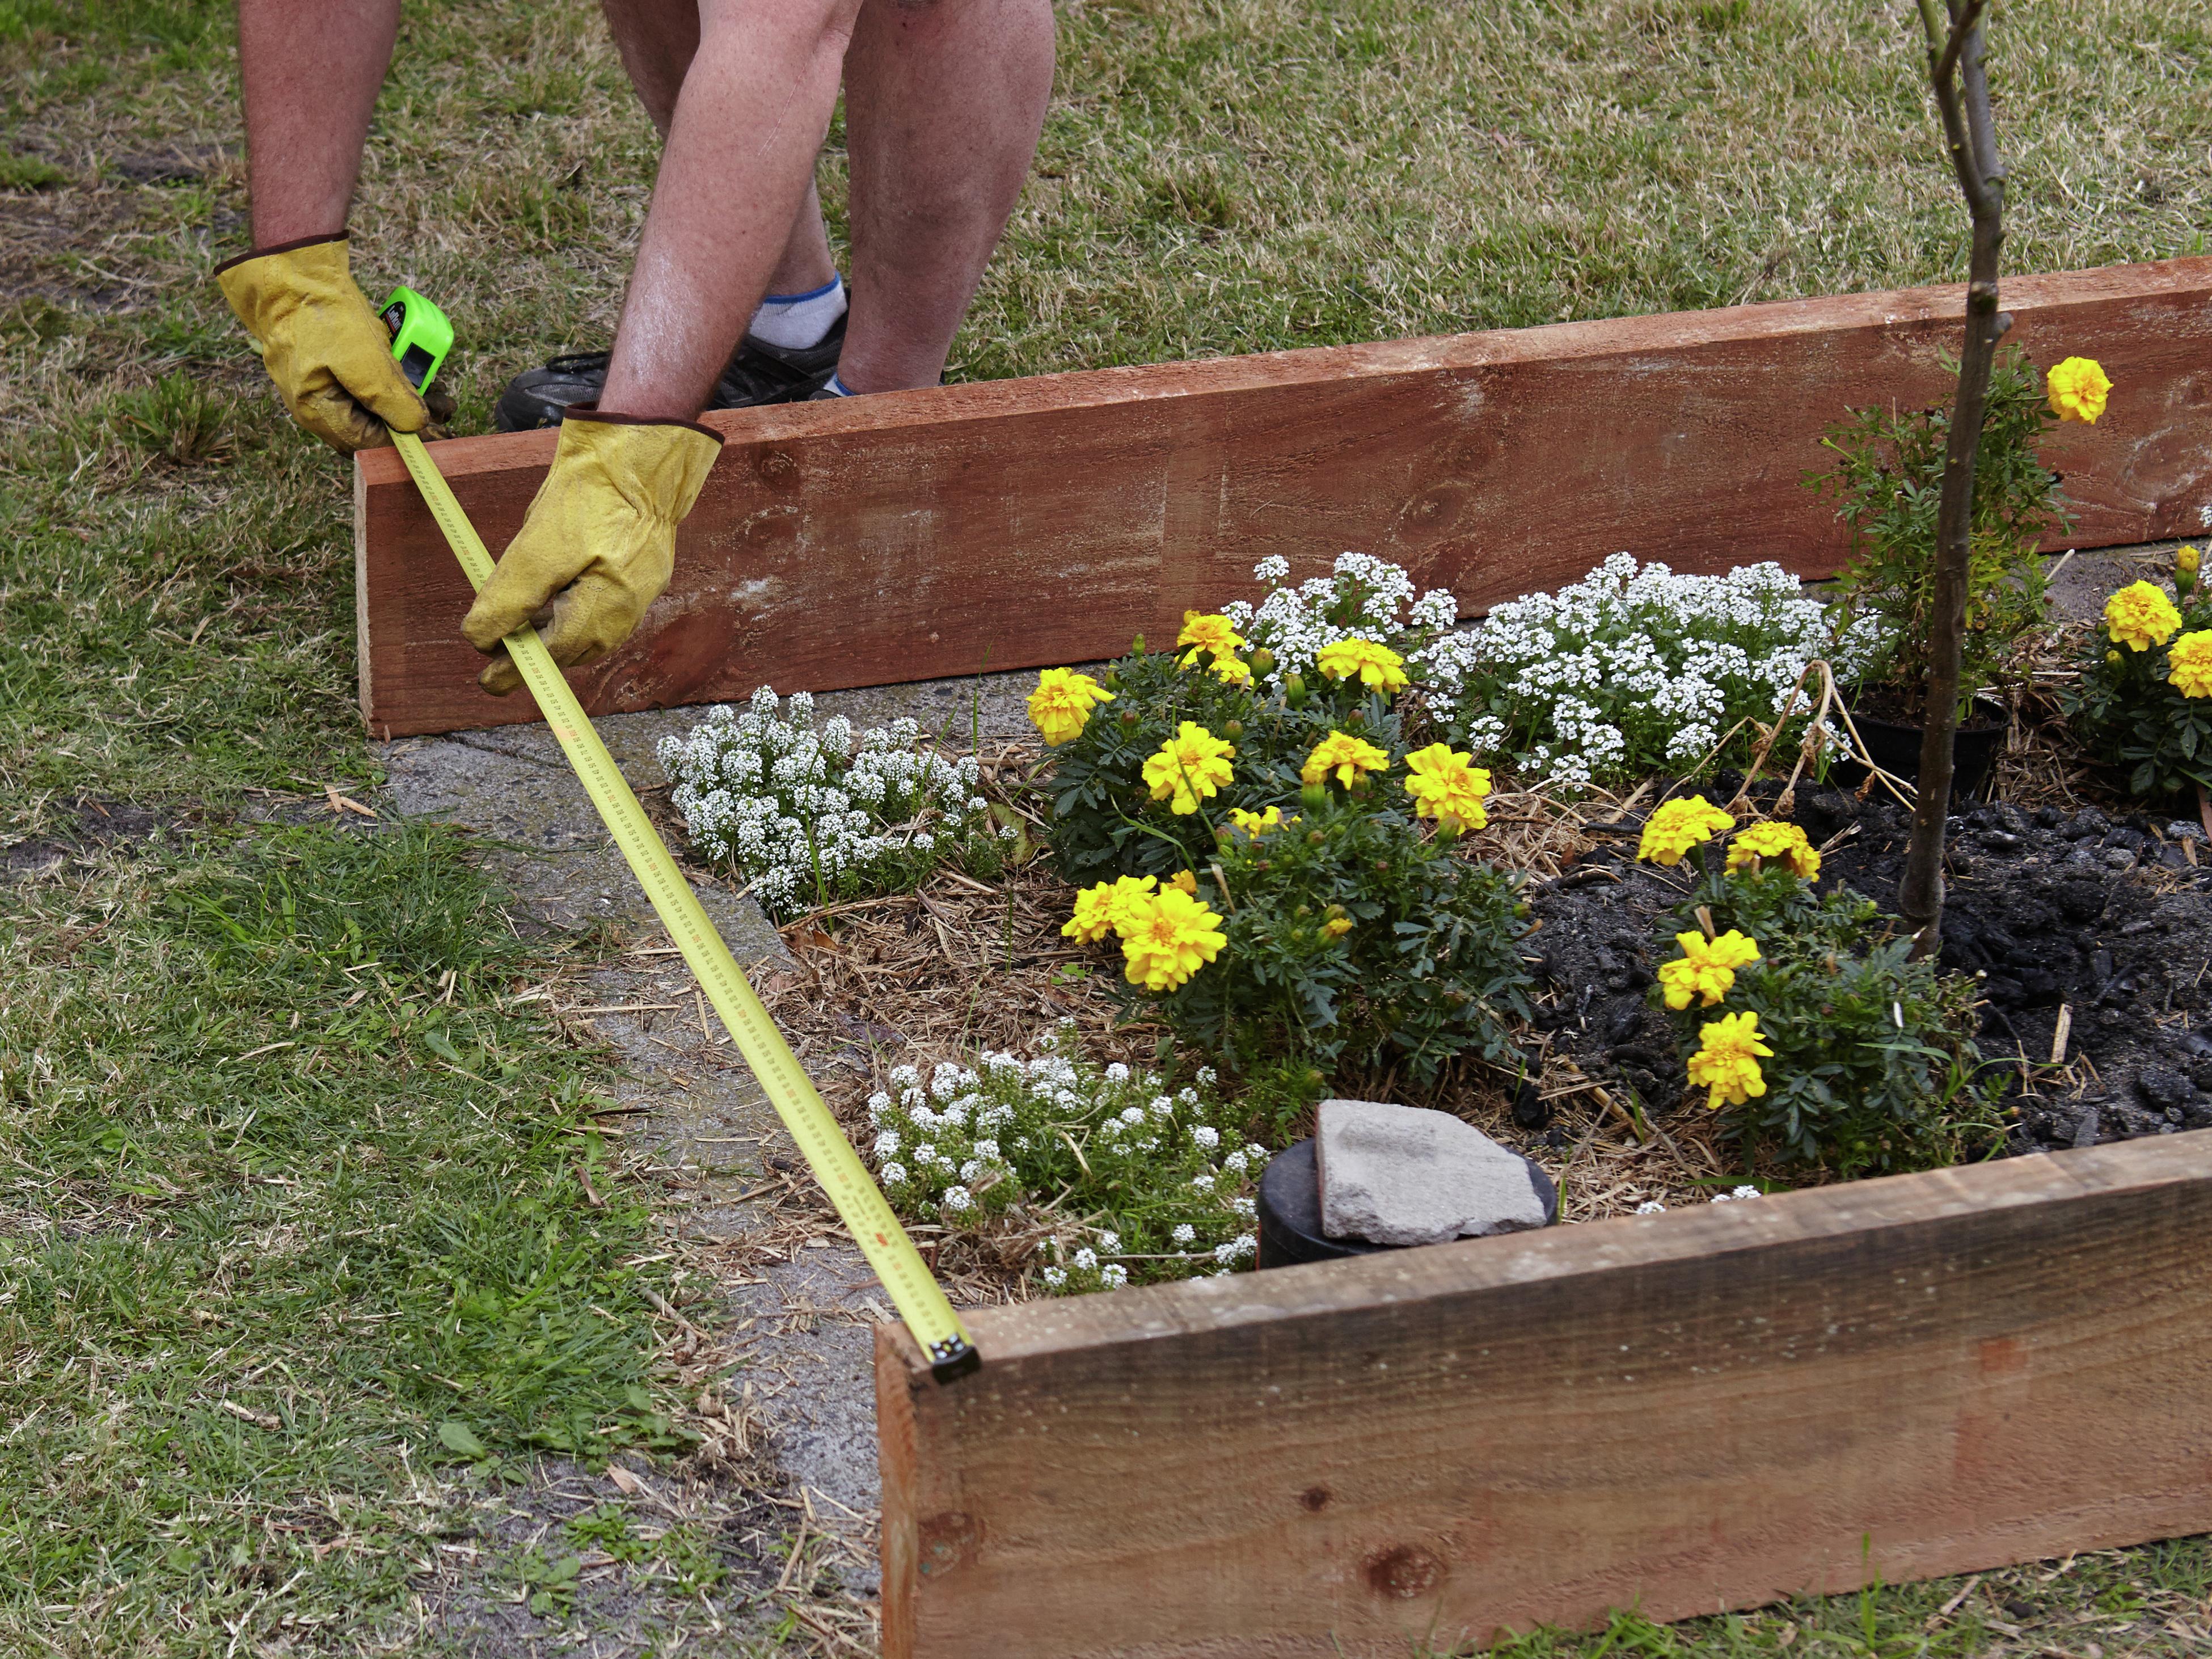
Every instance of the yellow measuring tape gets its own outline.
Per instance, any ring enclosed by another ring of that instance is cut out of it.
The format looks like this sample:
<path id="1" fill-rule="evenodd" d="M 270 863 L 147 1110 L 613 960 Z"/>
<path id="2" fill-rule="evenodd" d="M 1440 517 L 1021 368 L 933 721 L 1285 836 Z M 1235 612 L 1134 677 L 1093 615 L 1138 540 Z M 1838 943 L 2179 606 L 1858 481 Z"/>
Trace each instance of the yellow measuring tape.
<path id="1" fill-rule="evenodd" d="M 968 1332 L 766 1011 L 664 845 L 535 629 L 526 626 L 504 641 L 532 695 L 638 881 L 814 1174 L 943 1382 L 978 1367 L 981 1359 Z M 393 433 L 398 451 L 472 585 L 481 591 L 495 563 L 417 435 Z"/>

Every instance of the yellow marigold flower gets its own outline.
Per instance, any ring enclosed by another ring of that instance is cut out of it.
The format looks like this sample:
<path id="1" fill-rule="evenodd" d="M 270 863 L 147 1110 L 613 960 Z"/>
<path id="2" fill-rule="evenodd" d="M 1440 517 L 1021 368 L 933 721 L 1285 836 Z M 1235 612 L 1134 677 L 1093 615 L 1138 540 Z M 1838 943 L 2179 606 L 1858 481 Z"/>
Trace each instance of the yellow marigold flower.
<path id="1" fill-rule="evenodd" d="M 1252 670 L 1247 663 L 1233 655 L 1217 658 L 1211 671 L 1225 684 L 1237 686 L 1249 685 L 1252 680 Z"/>
<path id="2" fill-rule="evenodd" d="M 1716 834 L 1734 829 L 1735 820 L 1700 796 L 1665 801 L 1650 815 L 1642 833 L 1637 857 L 1668 866 L 1675 866 L 1690 848 L 1710 840 Z"/>
<path id="3" fill-rule="evenodd" d="M 1121 925 L 1127 981 L 1156 992 L 1175 990 L 1218 955 L 1226 939 L 1210 907 L 1173 886 L 1130 908 Z"/>
<path id="4" fill-rule="evenodd" d="M 1189 611 L 1184 613 L 1183 624 L 1176 645 L 1191 647 L 1180 660 L 1181 666 L 1191 666 L 1202 651 L 1213 656 L 1218 668 L 1220 659 L 1231 656 L 1247 643 L 1224 616 Z"/>
<path id="5" fill-rule="evenodd" d="M 1757 943 L 1733 928 L 1710 940 L 1700 932 L 1685 932 L 1676 935 L 1683 957 L 1661 965 L 1658 975 L 1668 1007 L 1678 1010 L 1687 1009 L 1693 995 L 1700 999 L 1700 1006 L 1711 1006 L 1723 1000 L 1735 983 L 1735 969 L 1759 959 Z"/>
<path id="6" fill-rule="evenodd" d="M 1241 809 L 1231 809 L 1229 815 L 1232 824 L 1255 839 L 1283 826 L 1284 821 L 1279 806 L 1272 805 L 1261 812 L 1254 812 Z"/>
<path id="7" fill-rule="evenodd" d="M 1060 744 L 1075 737 L 1085 726 L 1092 706 L 1114 699 L 1115 694 L 1103 689 L 1091 677 L 1064 667 L 1042 671 L 1037 686 L 1026 699 L 1029 715 L 1048 744 Z"/>
<path id="8" fill-rule="evenodd" d="M 2105 410 L 2112 383 L 2096 360 L 2071 356 L 2053 367 L 2045 377 L 2049 407 L 2063 419 L 2094 424 Z"/>
<path id="9" fill-rule="evenodd" d="M 1194 722 L 1182 721 L 1176 736 L 1144 763 L 1141 774 L 1153 799 L 1169 801 L 1173 814 L 1188 815 L 1196 811 L 1200 800 L 1212 797 L 1232 778 L 1234 746 Z"/>
<path id="10" fill-rule="evenodd" d="M 2112 594 L 2103 611 L 2107 633 L 2115 644 L 2124 644 L 2137 653 L 2164 643 L 2182 626 L 2180 614 L 2161 589 L 2147 581 L 2137 581 Z"/>
<path id="11" fill-rule="evenodd" d="M 1339 641 L 1322 647 L 1316 656 L 1316 666 L 1326 678 L 1340 680 L 1356 675 L 1370 689 L 1393 692 L 1407 685 L 1401 655 L 1378 643 L 1355 637 Z"/>
<path id="12" fill-rule="evenodd" d="M 2178 571 L 2194 575 L 2200 568 L 2202 556 L 2200 550 L 2192 545 L 2184 545 L 2178 550 L 2176 556 L 2176 568 Z"/>
<path id="13" fill-rule="evenodd" d="M 1322 924 L 1322 931 L 1332 938 L 1340 937 L 1352 929 L 1354 924 L 1347 916 L 1332 917 Z"/>
<path id="14" fill-rule="evenodd" d="M 1409 775 L 1403 787 L 1417 803 L 1417 817 L 1437 818 L 1444 828 L 1480 829 L 1487 823 L 1484 798 L 1492 791 L 1489 770 L 1472 766 L 1472 754 L 1453 751 L 1446 743 L 1437 742 L 1406 755 Z"/>
<path id="15" fill-rule="evenodd" d="M 1169 885 L 1194 897 L 1197 894 L 1197 880 L 1194 871 L 1187 868 L 1177 872 L 1170 879 Z"/>
<path id="16" fill-rule="evenodd" d="M 1356 780 L 1370 772 L 1386 769 L 1389 763 L 1389 753 L 1373 744 L 1338 730 L 1334 730 L 1313 750 L 1301 769 L 1301 781 L 1309 786 L 1320 785 L 1334 772 L 1340 785 L 1348 787 Z"/>
<path id="17" fill-rule="evenodd" d="M 1156 878 L 1123 876 L 1112 882 L 1102 882 L 1079 892 L 1071 920 L 1061 928 L 1062 934 L 1084 945 L 1096 942 L 1120 927 L 1120 920 L 1132 904 L 1146 902 L 1158 885 Z"/>
<path id="18" fill-rule="evenodd" d="M 1789 823 L 1771 822 L 1754 824 L 1734 838 L 1728 854 L 1725 868 L 1731 872 L 1753 863 L 1753 860 L 1784 864 L 1797 875 L 1809 881 L 1818 877 L 1821 858 L 1802 828 Z"/>
<path id="19" fill-rule="evenodd" d="M 2174 641 L 2170 653 L 2169 682 L 2191 698 L 2212 697 L 2212 630 L 2197 630 L 2185 634 Z"/>
<path id="20" fill-rule="evenodd" d="M 1767 1091 L 1757 1057 L 1771 1057 L 1773 1051 L 1763 1043 L 1753 1011 L 1724 1016 L 1701 1027 L 1701 1049 L 1686 1062 L 1689 1084 L 1709 1089 L 1708 1108 L 1716 1111 L 1724 1104 L 1739 1105 Z"/>

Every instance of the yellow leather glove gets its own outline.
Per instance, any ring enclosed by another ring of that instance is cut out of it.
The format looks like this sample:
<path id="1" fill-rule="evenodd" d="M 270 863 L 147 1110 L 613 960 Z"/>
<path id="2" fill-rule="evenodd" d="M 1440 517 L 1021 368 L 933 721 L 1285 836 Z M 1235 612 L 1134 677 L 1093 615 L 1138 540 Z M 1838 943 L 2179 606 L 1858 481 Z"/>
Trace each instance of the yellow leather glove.
<path id="1" fill-rule="evenodd" d="M 695 422 L 602 414 L 590 404 L 571 405 L 561 427 L 554 462 L 520 530 L 463 621 L 461 632 L 472 646 L 495 657 L 478 682 L 493 694 L 505 696 L 521 684 L 520 672 L 500 643 L 507 635 L 535 621 L 554 659 L 565 666 L 589 663 L 609 653 L 629 636 L 647 607 L 663 592 L 672 572 L 675 529 L 690 510 L 723 443 L 722 436 Z"/>
<path id="2" fill-rule="evenodd" d="M 386 444 L 391 431 L 417 432 L 429 421 L 429 411 L 392 356 L 390 335 L 350 276 L 345 233 L 256 251 L 217 267 L 216 280 L 236 316 L 256 340 L 270 377 L 297 422 L 342 453 Z"/>

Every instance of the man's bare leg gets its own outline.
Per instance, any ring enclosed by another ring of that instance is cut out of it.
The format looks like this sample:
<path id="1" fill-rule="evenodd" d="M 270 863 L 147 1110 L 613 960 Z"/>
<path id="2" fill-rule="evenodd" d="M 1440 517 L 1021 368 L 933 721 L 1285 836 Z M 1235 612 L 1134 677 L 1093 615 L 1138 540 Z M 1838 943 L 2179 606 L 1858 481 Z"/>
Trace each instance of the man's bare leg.
<path id="1" fill-rule="evenodd" d="M 654 418 L 690 418 L 699 412 L 779 264 L 810 187 L 815 158 L 826 132 L 859 0 L 778 0 L 772 7 L 734 0 L 700 0 L 701 39 L 678 96 L 600 403 L 607 410 Z"/>
<path id="2" fill-rule="evenodd" d="M 1050 0 L 865 0 L 845 62 L 848 146 L 850 157 L 854 306 L 837 378 L 848 389 L 862 392 L 937 385 L 954 336 L 1028 174 L 1049 99 L 1054 67 L 1054 23 Z"/>
<path id="3" fill-rule="evenodd" d="M 700 43 L 699 0 L 602 0 L 602 7 L 619 55 L 639 97 L 665 144 L 684 79 Z M 829 283 L 836 273 L 823 220 L 818 193 L 810 174 L 805 197 L 793 222 L 781 256 L 769 277 L 768 293 L 804 294 Z"/>

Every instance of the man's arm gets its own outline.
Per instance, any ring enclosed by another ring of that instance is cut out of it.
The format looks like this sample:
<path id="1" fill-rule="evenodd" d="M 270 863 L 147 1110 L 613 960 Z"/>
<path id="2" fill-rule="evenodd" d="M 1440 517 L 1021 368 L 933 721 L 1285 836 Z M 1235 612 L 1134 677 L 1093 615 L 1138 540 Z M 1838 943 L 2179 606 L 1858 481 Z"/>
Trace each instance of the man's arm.
<path id="1" fill-rule="evenodd" d="M 247 135 L 253 240 L 259 248 L 337 234 L 344 228 L 375 100 L 392 56 L 399 17 L 400 0 L 319 0 L 307 7 L 295 0 L 238 0 L 239 40 Z"/>
<path id="2" fill-rule="evenodd" d="M 234 312 L 253 336 L 280 394 L 298 423 L 343 453 L 388 441 L 388 431 L 419 431 L 429 419 L 428 408 L 391 359 L 386 333 L 351 277 L 344 227 L 371 115 L 396 40 L 399 0 L 239 0 L 241 73 L 246 100 L 254 250 L 217 268 L 216 278 Z"/>

